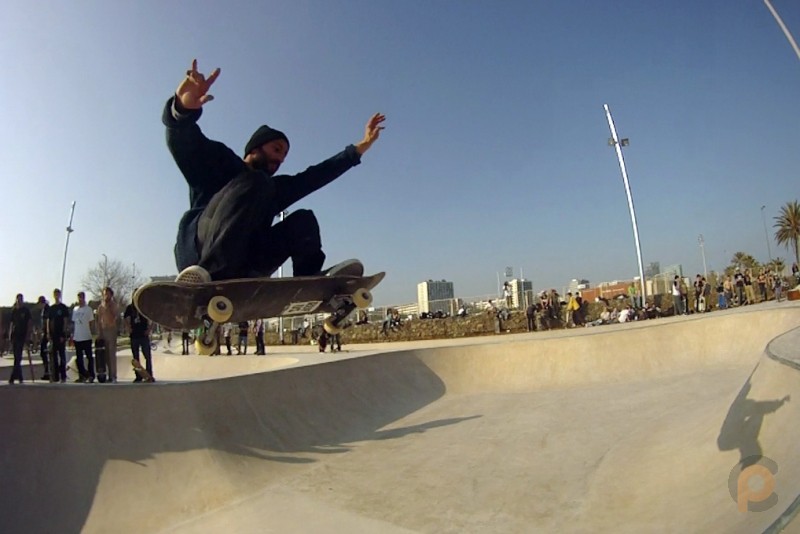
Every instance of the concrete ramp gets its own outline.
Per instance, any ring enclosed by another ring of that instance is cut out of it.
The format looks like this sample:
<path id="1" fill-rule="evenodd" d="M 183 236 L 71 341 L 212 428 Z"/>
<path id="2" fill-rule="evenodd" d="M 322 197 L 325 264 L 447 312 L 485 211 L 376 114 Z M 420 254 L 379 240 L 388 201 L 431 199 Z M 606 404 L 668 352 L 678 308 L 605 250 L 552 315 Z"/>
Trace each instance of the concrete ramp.
<path id="1" fill-rule="evenodd" d="M 735 311 L 573 331 L 419 344 L 385 345 L 385 352 L 314 365 L 204 381 L 147 385 L 0 387 L 3 484 L 0 488 L 1 532 L 643 532 L 760 532 L 770 528 L 800 495 L 800 467 L 796 458 L 800 436 L 800 372 L 791 360 L 800 356 L 800 306 L 761 305 Z M 768 497 L 748 485 L 749 506 L 766 509 L 740 511 L 729 483 L 757 460 L 775 469 L 750 482 L 775 484 Z"/>

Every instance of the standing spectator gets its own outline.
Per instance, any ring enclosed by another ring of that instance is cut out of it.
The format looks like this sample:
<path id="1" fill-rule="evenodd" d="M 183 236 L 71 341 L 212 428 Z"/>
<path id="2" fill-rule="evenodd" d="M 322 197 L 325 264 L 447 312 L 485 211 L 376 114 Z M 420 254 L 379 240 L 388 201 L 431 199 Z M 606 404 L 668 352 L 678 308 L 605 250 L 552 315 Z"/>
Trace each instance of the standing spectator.
<path id="1" fill-rule="evenodd" d="M 511 288 L 509 282 L 505 281 L 503 289 L 503 294 L 507 308 L 513 308 L 513 302 Z"/>
<path id="2" fill-rule="evenodd" d="M 775 298 L 776 302 L 781 302 L 782 298 L 782 294 L 783 280 L 781 276 L 776 273 L 773 277 L 773 286 Z"/>
<path id="3" fill-rule="evenodd" d="M 387 311 L 385 318 L 382 325 L 382 332 L 384 336 L 389 336 L 389 330 L 393 321 L 393 317 L 391 307 Z"/>
<path id="4" fill-rule="evenodd" d="M 61 302 L 61 293 L 60 289 L 55 289 L 53 293 L 54 303 L 49 309 L 47 325 L 47 333 L 51 346 L 51 368 L 50 373 L 52 382 L 60 381 L 65 384 L 66 380 L 66 345 L 68 326 L 68 322 L 71 315 L 70 311 L 67 306 Z"/>
<path id="5" fill-rule="evenodd" d="M 757 282 L 761 298 L 761 302 L 765 302 L 767 299 L 767 278 L 764 269 L 762 269 L 757 278 Z"/>
<path id="6" fill-rule="evenodd" d="M 38 300 L 38 304 L 42 305 L 41 314 L 42 335 L 40 341 L 40 357 L 43 365 L 44 373 L 40 379 L 44 381 L 50 381 L 51 379 L 49 370 L 50 366 L 48 356 L 48 345 L 49 343 L 46 326 L 50 307 L 48 302 L 44 296 L 40 296 Z"/>
<path id="7" fill-rule="evenodd" d="M 585 311 L 586 307 L 581 293 L 578 290 L 575 295 L 576 307 L 573 311 L 573 323 L 577 326 L 585 326 Z"/>
<path id="8" fill-rule="evenodd" d="M 560 296 L 555 289 L 551 289 L 549 297 L 550 309 L 550 318 L 554 321 L 556 326 L 560 320 L 561 309 L 561 305 Z"/>
<path id="9" fill-rule="evenodd" d="M 107 380 L 110 383 L 117 383 L 117 344 L 119 309 L 114 297 L 114 290 L 110 287 L 103 288 L 102 300 L 98 308 L 97 313 L 99 332 L 99 336 L 103 338 L 105 345 L 105 361 L 102 368 L 108 371 Z M 98 381 L 99 379 L 101 365 L 98 357 Z"/>
<path id="10" fill-rule="evenodd" d="M 319 327 L 320 329 L 318 340 L 318 349 L 320 353 L 324 353 L 326 349 L 329 339 L 329 334 L 325 331 L 324 327 Z"/>
<path id="11" fill-rule="evenodd" d="M 249 324 L 247 321 L 243 321 L 238 324 L 239 333 L 238 331 L 238 339 L 237 354 L 242 355 L 242 354 L 247 355 L 247 350 L 248 336 Z"/>
<path id="12" fill-rule="evenodd" d="M 264 323 L 262 319 L 258 319 L 255 323 L 254 327 L 254 331 L 256 340 L 256 355 L 265 355 L 264 330 Z"/>
<path id="13" fill-rule="evenodd" d="M 797 262 L 793 262 L 791 269 L 795 284 L 800 284 L 800 266 L 799 268 Z"/>
<path id="14" fill-rule="evenodd" d="M 733 285 L 731 280 L 729 276 L 726 276 L 723 285 L 723 292 L 725 297 L 726 303 L 726 307 L 730 307 L 733 302 Z"/>
<path id="15" fill-rule="evenodd" d="M 232 325 L 229 323 L 225 323 L 223 326 L 223 335 L 225 343 L 227 350 L 227 354 L 228 356 L 232 355 L 231 339 L 232 329 Z"/>
<path id="16" fill-rule="evenodd" d="M 742 306 L 746 304 L 745 291 L 744 276 L 740 271 L 739 267 L 735 267 L 734 282 L 736 292 L 737 306 Z"/>
<path id="17" fill-rule="evenodd" d="M 30 311 L 24 304 L 24 298 L 22 294 L 17 294 L 15 303 L 12 309 L 9 336 L 12 346 L 14 359 L 12 373 L 8 383 L 13 384 L 17 379 L 21 385 L 23 382 L 22 361 L 24 348 L 29 341 L 31 332 L 31 315 Z"/>
<path id="18" fill-rule="evenodd" d="M 680 315 L 684 313 L 682 306 L 683 302 L 681 294 L 681 285 L 680 276 L 676 275 L 673 280 L 671 292 L 673 300 L 674 310 L 674 315 Z"/>
<path id="19" fill-rule="evenodd" d="M 705 310 L 701 306 L 701 299 L 704 293 L 704 285 L 703 280 L 700 274 L 697 274 L 695 280 L 693 284 L 695 299 L 694 306 L 694 312 L 700 312 Z"/>
<path id="20" fill-rule="evenodd" d="M 631 306 L 635 308 L 637 307 L 637 297 L 636 299 L 637 291 L 635 282 L 631 282 L 627 289 L 628 294 Z"/>
<path id="21" fill-rule="evenodd" d="M 502 328 L 502 323 L 499 310 L 493 301 L 489 299 L 489 306 L 487 310 L 487 313 L 491 320 L 493 325 L 495 334 L 499 334 Z"/>
<path id="22" fill-rule="evenodd" d="M 744 274 L 745 297 L 748 304 L 755 304 L 755 295 L 753 285 L 752 269 L 747 269 Z"/>
<path id="23" fill-rule="evenodd" d="M 579 307 L 578 303 L 574 295 L 570 291 L 567 294 L 567 304 L 565 312 L 565 327 L 570 328 L 576 326 L 574 320 L 574 316 L 575 312 Z"/>
<path id="24" fill-rule="evenodd" d="M 331 349 L 331 352 L 341 352 L 342 348 L 341 347 L 341 333 L 331 334 L 329 337 Z"/>
<path id="25" fill-rule="evenodd" d="M 535 331 L 536 329 L 535 318 L 536 312 L 536 308 L 535 303 L 531 302 L 526 309 L 527 329 L 528 332 Z"/>
<path id="26" fill-rule="evenodd" d="M 181 334 L 182 344 L 182 355 L 189 355 L 189 348 L 190 334 L 188 330 L 184 329 Z"/>
<path id="27" fill-rule="evenodd" d="M 95 366 L 92 351 L 92 332 L 94 325 L 94 314 L 92 309 L 86 303 L 85 293 L 82 291 L 77 294 L 78 299 L 78 303 L 72 310 L 71 318 L 73 325 L 73 335 L 72 339 L 76 353 L 76 361 L 78 369 L 79 377 L 75 382 L 93 382 L 95 378 Z M 84 364 L 84 355 L 86 357 L 87 368 Z"/>
<path id="28" fill-rule="evenodd" d="M 140 363 L 140 349 L 143 354 L 145 359 L 145 368 L 154 382 L 154 375 L 151 350 L 149 322 L 146 317 L 140 314 L 137 308 L 131 303 L 126 307 L 123 318 L 127 321 L 128 330 L 133 358 Z M 137 372 L 135 377 L 134 382 L 141 382 L 142 379 Z"/>

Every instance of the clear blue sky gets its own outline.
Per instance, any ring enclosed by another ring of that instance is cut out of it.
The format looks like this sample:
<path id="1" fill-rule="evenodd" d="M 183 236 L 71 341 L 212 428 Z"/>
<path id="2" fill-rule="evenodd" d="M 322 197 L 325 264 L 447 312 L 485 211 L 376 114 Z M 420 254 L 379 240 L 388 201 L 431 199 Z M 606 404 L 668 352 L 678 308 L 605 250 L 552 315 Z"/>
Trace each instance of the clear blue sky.
<path id="1" fill-rule="evenodd" d="M 625 152 L 639 224 L 644 263 L 683 264 L 687 274 L 703 271 L 697 235 L 704 234 L 709 269 L 722 269 L 737 250 L 768 260 L 760 207 L 764 205 L 769 227 L 783 204 L 798 198 L 800 99 L 800 63 L 762 0 L 672 1 L 378 1 L 372 0 L 57 2 L 6 0 L 0 20 L 0 103 L 1 250 L 0 301 L 10 306 L 17 291 L 31 300 L 59 285 L 69 204 L 77 200 L 64 291 L 74 296 L 86 271 L 107 257 L 133 264 L 146 275 L 176 274 L 172 248 L 179 218 L 188 205 L 188 189 L 166 148 L 159 114 L 195 56 L 202 72 L 223 68 L 200 123 L 205 134 L 239 151 L 256 127 L 265 122 L 288 133 L 292 149 L 280 172 L 296 173 L 360 139 L 366 119 L 377 110 L 387 115 L 386 131 L 359 166 L 294 206 L 316 211 L 329 264 L 350 257 L 362 258 L 368 272 L 386 270 L 387 278 L 376 290 L 376 305 L 415 302 L 417 283 L 431 278 L 452 280 L 458 297 L 496 292 L 497 273 L 512 265 L 538 288 L 561 287 L 575 277 L 597 282 L 637 275 L 630 216 L 602 105 L 608 102 L 621 136 L 632 140 Z M 787 0 L 773 2 L 796 37 L 800 32 L 800 4 Z M 772 241 L 772 256 L 792 257 Z"/>

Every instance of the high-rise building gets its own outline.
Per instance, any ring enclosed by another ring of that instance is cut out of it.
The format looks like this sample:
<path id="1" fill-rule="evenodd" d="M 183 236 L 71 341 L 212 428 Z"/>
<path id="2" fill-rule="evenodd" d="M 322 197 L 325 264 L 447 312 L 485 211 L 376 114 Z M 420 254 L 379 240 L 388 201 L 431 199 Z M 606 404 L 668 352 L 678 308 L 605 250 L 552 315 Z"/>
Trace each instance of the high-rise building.
<path id="1" fill-rule="evenodd" d="M 645 268 L 644 273 L 646 279 L 652 278 L 661 273 L 660 262 L 651 262 L 647 268 Z"/>
<path id="2" fill-rule="evenodd" d="M 444 280 L 438 281 L 429 280 L 418 284 L 418 302 L 419 312 L 434 313 L 438 311 L 453 314 L 454 310 L 450 309 L 454 306 L 454 294 L 453 283 Z"/>
<path id="3" fill-rule="evenodd" d="M 513 279 L 508 282 L 511 290 L 512 304 L 512 308 L 526 308 L 533 300 L 533 290 L 532 281 L 528 280 Z"/>

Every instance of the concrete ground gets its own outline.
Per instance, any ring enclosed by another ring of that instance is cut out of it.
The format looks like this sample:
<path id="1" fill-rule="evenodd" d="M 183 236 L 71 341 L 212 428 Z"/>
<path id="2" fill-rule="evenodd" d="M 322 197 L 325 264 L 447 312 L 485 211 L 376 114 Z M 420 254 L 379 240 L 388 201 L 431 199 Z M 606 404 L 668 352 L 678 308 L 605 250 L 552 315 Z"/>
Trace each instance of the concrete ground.
<path id="1" fill-rule="evenodd" d="M 800 405 L 800 305 L 784 301 L 695 316 L 574 330 L 465 339 L 352 346 L 344 354 L 319 354 L 314 347 L 282 347 L 265 357 L 213 357 L 156 355 L 157 384 L 3 386 L 0 390 L 0 469 L 6 481 L 0 486 L 1 532 L 637 532 L 778 532 L 791 517 L 800 491 L 798 410 Z M 130 368 L 120 355 L 120 380 L 131 380 Z"/>

